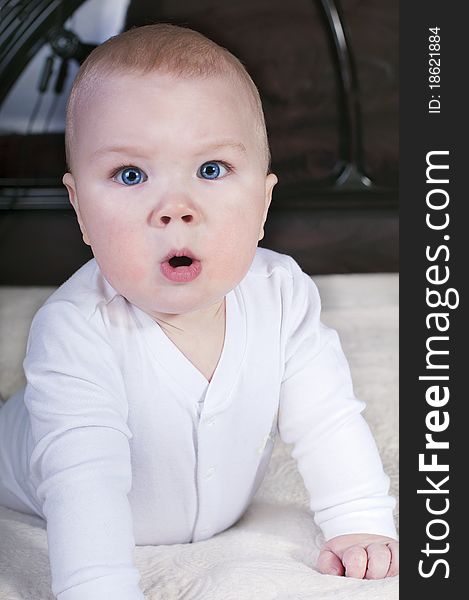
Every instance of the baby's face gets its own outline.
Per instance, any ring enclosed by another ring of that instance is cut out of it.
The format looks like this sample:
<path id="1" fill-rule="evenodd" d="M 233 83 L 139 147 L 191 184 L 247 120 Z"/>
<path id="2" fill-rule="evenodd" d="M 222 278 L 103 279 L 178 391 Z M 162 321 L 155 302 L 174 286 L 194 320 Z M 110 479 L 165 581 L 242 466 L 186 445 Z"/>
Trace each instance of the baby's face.
<path id="1" fill-rule="evenodd" d="M 265 165 L 255 127 L 255 120 L 244 90 L 227 79 L 180 79 L 164 74 L 153 73 L 149 75 L 114 76 L 94 90 L 92 98 L 83 102 L 76 114 L 73 148 L 73 177 L 69 172 L 63 178 L 79 220 L 85 242 L 90 244 L 103 274 L 117 291 L 138 307 L 152 315 L 190 313 L 217 303 L 241 281 L 251 265 L 263 228 L 276 176 L 265 174 Z M 186 255 L 177 259 L 173 255 Z"/>

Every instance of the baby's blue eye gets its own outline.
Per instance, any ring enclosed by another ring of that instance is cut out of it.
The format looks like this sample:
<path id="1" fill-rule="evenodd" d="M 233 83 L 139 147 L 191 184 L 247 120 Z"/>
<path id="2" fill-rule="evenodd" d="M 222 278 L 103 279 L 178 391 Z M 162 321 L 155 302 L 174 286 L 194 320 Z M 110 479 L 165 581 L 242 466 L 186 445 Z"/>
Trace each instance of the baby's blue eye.
<path id="1" fill-rule="evenodd" d="M 143 179 L 144 175 L 142 171 L 138 168 L 134 167 L 126 167 L 119 170 L 115 175 L 117 181 L 123 183 L 127 186 L 135 185 L 141 183 Z M 119 175 L 122 175 L 122 179 L 119 181 Z"/>
<path id="2" fill-rule="evenodd" d="M 222 163 L 215 161 L 211 161 L 203 164 L 199 169 L 197 175 L 202 178 L 207 179 L 216 179 L 220 177 L 220 175 L 225 175 L 228 171 L 226 167 Z M 224 172 L 221 171 L 224 170 Z"/>

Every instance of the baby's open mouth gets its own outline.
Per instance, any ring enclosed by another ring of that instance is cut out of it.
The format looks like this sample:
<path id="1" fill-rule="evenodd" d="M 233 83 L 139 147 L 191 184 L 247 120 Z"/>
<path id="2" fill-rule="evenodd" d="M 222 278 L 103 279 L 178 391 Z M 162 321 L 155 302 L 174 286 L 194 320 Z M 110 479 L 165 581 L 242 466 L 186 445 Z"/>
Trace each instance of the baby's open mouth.
<path id="1" fill-rule="evenodd" d="M 187 256 L 174 256 L 168 260 L 169 264 L 174 268 L 184 266 L 189 266 L 193 263 L 193 259 Z"/>
<path id="2" fill-rule="evenodd" d="M 160 264 L 160 270 L 165 278 L 175 283 L 188 283 L 198 277 L 202 268 L 201 261 L 194 256 L 191 250 L 184 248 L 179 250 L 174 249 L 169 252 Z"/>

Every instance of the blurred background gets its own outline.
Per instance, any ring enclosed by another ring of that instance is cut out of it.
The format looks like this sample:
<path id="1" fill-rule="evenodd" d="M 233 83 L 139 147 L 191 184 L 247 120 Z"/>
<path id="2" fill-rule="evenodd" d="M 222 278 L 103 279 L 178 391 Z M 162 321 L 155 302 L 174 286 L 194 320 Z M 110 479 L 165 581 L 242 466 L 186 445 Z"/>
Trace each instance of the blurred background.
<path id="1" fill-rule="evenodd" d="M 233 0 L 66 0 L 0 1 L 0 283 L 10 285 L 59 285 L 93 255 L 83 242 L 61 178 L 65 171 L 64 130 L 66 100 L 77 70 L 91 50 L 111 36 L 137 25 L 162 22 L 191 26 L 229 49 L 244 63 L 259 88 L 264 107 L 272 155 L 272 170 L 279 176 L 262 246 L 292 255 L 309 274 L 338 273 L 393 272 L 398 270 L 398 5 L 395 0 Z"/>

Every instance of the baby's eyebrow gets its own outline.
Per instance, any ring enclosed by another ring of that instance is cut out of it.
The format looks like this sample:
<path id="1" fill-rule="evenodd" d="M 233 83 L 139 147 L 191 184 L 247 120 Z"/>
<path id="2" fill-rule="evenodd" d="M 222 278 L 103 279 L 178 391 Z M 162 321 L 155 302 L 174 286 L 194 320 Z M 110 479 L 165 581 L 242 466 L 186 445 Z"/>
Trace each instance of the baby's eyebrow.
<path id="1" fill-rule="evenodd" d="M 143 148 L 128 146 L 105 146 L 107 147 L 102 147 L 93 152 L 91 156 L 95 158 L 104 155 L 113 153 L 118 154 L 130 154 L 141 157 L 146 157 L 147 151 Z M 217 150 L 225 148 L 231 148 L 246 154 L 246 147 L 240 142 L 228 139 L 208 143 L 196 150 L 198 155 L 209 150 Z"/>
<path id="2" fill-rule="evenodd" d="M 91 156 L 95 158 L 109 154 L 123 154 L 136 156 L 140 158 L 144 158 L 147 154 L 146 150 L 143 148 L 127 146 L 107 146 L 99 148 L 93 152 Z"/>
<path id="3" fill-rule="evenodd" d="M 204 146 L 201 150 L 202 152 L 208 150 L 216 150 L 228 147 L 238 150 L 246 154 L 246 147 L 240 142 L 232 140 L 221 140 L 216 142 L 210 143 Z"/>

